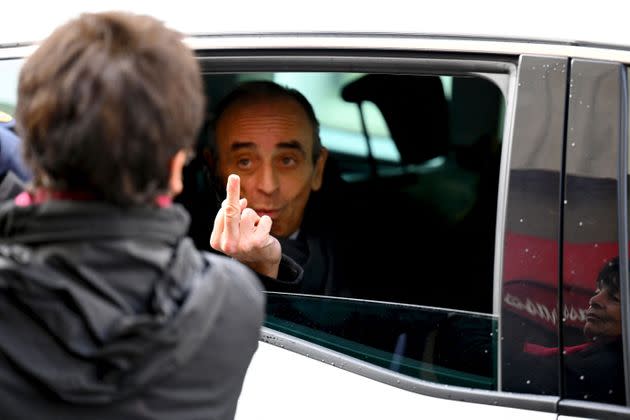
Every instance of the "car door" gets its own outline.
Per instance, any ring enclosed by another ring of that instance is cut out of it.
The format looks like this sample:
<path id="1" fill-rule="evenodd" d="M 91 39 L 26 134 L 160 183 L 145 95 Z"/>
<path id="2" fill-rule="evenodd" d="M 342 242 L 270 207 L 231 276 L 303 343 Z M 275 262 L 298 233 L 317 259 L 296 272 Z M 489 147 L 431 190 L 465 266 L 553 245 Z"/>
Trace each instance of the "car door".
<path id="1" fill-rule="evenodd" d="M 467 180 L 456 171 L 444 171 L 453 152 L 459 170 L 480 170 L 479 160 L 492 161 L 485 192 L 492 198 L 474 210 L 485 216 L 465 225 L 457 212 L 447 213 L 450 229 L 425 231 L 426 224 L 407 230 L 407 248 L 396 248 L 404 258 L 395 259 L 396 252 L 384 253 L 388 258 L 363 262 L 380 276 L 376 279 L 406 292 L 366 297 L 324 296 L 269 292 L 267 318 L 259 349 L 250 367 L 236 418 L 319 418 L 323 417 L 416 418 L 420 414 L 431 417 L 503 418 L 510 416 L 528 418 L 556 418 L 558 393 L 515 392 L 504 385 L 508 352 L 521 350 L 517 345 L 507 346 L 504 341 L 521 340 L 538 328 L 522 326 L 531 321 L 530 306 L 540 289 L 557 289 L 558 265 L 562 159 L 567 80 L 567 58 L 482 54 L 448 54 L 413 52 L 327 50 L 323 47 L 314 51 L 285 49 L 259 52 L 240 50 L 201 52 L 205 71 L 226 74 L 273 72 L 315 72 L 379 74 L 408 77 L 451 76 L 489 81 L 500 95 L 498 159 L 490 159 L 497 143 L 488 142 L 479 150 L 464 141 L 448 137 L 449 149 L 429 164 L 389 172 L 377 164 L 376 174 L 412 175 L 420 180 L 410 188 L 417 194 L 426 194 L 426 181 L 441 182 L 440 194 L 455 184 L 463 192 Z M 460 135 L 474 130 L 465 116 L 482 109 L 480 95 L 462 93 L 461 102 L 449 102 L 449 115 L 456 124 L 448 127 Z M 341 168 L 358 190 L 377 198 L 378 184 L 372 180 L 363 186 L 359 172 L 345 172 L 360 167 L 355 158 L 349 166 Z M 386 191 L 410 192 L 403 178 L 381 176 L 378 181 L 387 184 Z M 521 264 L 523 257 L 514 247 L 525 244 L 545 266 Z M 553 308 L 540 306 L 538 317 L 552 325 Z M 519 202 L 540 201 L 544 209 L 531 208 L 522 213 Z M 551 342 L 559 334 L 552 328 L 544 333 Z M 551 363 L 546 372 L 555 377 L 559 365 Z M 415 214 L 411 202 L 405 202 L 404 214 Z M 429 196 L 443 204 L 447 196 Z M 456 82 L 447 88 L 467 90 Z M 511 327 L 504 319 L 511 316 L 516 321 Z M 414 287 L 402 290 L 406 282 L 413 282 Z M 518 286 L 523 279 L 529 280 L 529 286 Z M 356 241 L 371 241 L 369 234 Z M 517 378 L 526 384 L 526 375 Z M 370 167 L 368 151 L 365 167 Z"/>
<path id="2" fill-rule="evenodd" d="M 275 418 L 289 412 L 314 417 L 336 414 L 345 416 L 415 418 L 418 412 L 430 417 L 503 418 L 507 416 L 571 417 L 624 418 L 629 413 L 623 404 L 612 404 L 603 397 L 586 393 L 578 401 L 571 390 L 568 353 L 585 341 L 582 331 L 597 269 L 626 246 L 627 236 L 619 246 L 617 232 L 627 232 L 627 184 L 620 186 L 616 172 L 627 173 L 627 149 L 625 68 L 617 63 L 597 63 L 560 56 L 521 56 L 506 88 L 507 113 L 499 182 L 494 192 L 497 197 L 495 274 L 492 312 L 486 314 L 452 309 L 455 303 L 431 306 L 296 295 L 269 295 L 268 316 L 260 351 L 245 387 L 239 414 L 245 418 L 255 412 L 250 403 L 270 376 L 281 376 L 291 385 L 288 398 L 279 398 L 273 385 L 260 399 L 273 404 Z M 409 356 L 408 351 L 417 336 L 421 336 L 422 357 Z M 523 351 L 535 355 L 534 364 L 520 365 Z M 470 371 L 484 364 L 481 360 L 489 361 L 491 367 L 478 376 Z M 387 346 L 378 346 L 387 334 L 364 334 L 380 330 L 391 331 Z M 621 257 L 622 279 L 627 275 L 627 263 Z M 276 347 L 290 350 L 290 355 L 282 355 Z M 493 355 L 485 360 L 475 350 Z M 612 387 L 606 393 L 626 392 Z M 418 248 L 418 261 L 422 260 L 422 248 Z M 462 359 L 472 363 L 450 363 Z"/>

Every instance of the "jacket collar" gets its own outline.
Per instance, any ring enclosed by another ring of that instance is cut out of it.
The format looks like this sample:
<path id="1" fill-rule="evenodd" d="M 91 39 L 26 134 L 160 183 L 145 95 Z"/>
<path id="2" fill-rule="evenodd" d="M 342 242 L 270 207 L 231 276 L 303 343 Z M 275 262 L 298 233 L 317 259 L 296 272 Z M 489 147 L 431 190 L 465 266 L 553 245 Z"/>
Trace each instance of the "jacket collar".
<path id="1" fill-rule="evenodd" d="M 152 206 L 139 206 L 123 208 L 99 201 L 75 201 L 54 199 L 22 207 L 12 203 L 6 203 L 0 206 L 0 242 L 5 241 L 27 244 L 46 243 L 61 241 L 112 239 L 132 237 L 161 241 L 170 244 L 175 244 L 188 232 L 189 216 L 181 206 L 176 204 L 163 208 Z"/>

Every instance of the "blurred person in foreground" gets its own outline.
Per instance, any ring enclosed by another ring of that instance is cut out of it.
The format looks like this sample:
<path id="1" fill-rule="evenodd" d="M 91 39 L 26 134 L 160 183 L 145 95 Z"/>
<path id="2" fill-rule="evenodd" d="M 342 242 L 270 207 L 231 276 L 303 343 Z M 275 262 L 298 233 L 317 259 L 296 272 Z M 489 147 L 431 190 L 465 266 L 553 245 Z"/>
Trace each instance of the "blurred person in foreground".
<path id="1" fill-rule="evenodd" d="M 171 199 L 182 190 L 181 172 L 203 119 L 204 101 L 200 70 L 192 52 L 182 43 L 181 36 L 151 17 L 112 12 L 82 15 L 55 30 L 25 63 L 20 75 L 16 113 L 17 127 L 33 177 L 32 188 L 0 207 L 0 418 L 7 419 L 61 418 L 66 419 L 233 419 L 244 376 L 257 346 L 263 316 L 264 298 L 258 278 L 250 269 L 228 258 L 198 251 L 186 235 L 190 216 Z M 262 244 L 269 263 L 260 265 L 261 274 L 277 274 L 280 248 L 269 237 L 269 222 L 251 216 L 241 218 L 238 196 L 228 195 L 225 226 L 229 245 L 234 224 L 250 223 L 249 236 L 239 238 Z M 228 185 L 238 188 L 238 177 L 232 177 Z"/>

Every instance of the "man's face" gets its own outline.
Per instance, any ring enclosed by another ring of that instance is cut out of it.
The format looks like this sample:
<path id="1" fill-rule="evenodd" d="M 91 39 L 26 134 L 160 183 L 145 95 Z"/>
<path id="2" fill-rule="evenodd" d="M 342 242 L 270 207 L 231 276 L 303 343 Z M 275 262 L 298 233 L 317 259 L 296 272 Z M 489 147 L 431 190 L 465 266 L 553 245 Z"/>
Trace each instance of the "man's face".
<path id="1" fill-rule="evenodd" d="M 261 216 L 267 214 L 273 221 L 271 232 L 276 237 L 286 237 L 299 229 L 310 193 L 320 188 L 326 156 L 324 149 L 314 165 L 312 158 L 313 148 L 313 128 L 305 112 L 296 100 L 282 97 L 278 98 L 236 102 L 223 113 L 216 127 L 217 157 L 217 172 L 225 186 L 228 175 L 232 173 L 238 174 L 241 179 L 241 196 L 248 200 L 248 206 L 253 209 Z"/>
<path id="2" fill-rule="evenodd" d="M 589 301 L 590 305 L 587 311 L 587 319 L 584 328 L 584 334 L 589 338 L 617 337 L 621 336 L 621 318 L 620 297 L 618 292 L 613 294 L 609 288 L 604 287 L 597 290 L 595 294 Z"/>

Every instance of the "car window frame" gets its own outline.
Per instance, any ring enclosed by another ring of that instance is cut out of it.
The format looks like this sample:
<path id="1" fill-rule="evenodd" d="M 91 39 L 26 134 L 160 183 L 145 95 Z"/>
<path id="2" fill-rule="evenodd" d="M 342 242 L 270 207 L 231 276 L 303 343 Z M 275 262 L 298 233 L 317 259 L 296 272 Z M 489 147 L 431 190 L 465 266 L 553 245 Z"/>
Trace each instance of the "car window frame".
<path id="1" fill-rule="evenodd" d="M 241 73 L 245 72 L 298 71 L 320 72 L 327 71 L 347 71 L 367 73 L 421 74 L 504 73 L 509 75 L 507 90 L 509 97 L 505 97 L 506 109 L 503 130 L 500 185 L 498 193 L 496 243 L 503 243 L 503 229 L 507 197 L 507 172 L 509 168 L 509 157 L 517 84 L 518 55 L 513 56 L 502 54 L 445 54 L 402 51 L 354 50 L 310 50 L 289 48 L 280 50 L 270 49 L 257 50 L 253 55 L 250 51 L 237 49 L 203 50 L 197 51 L 203 73 Z M 267 328 L 263 328 L 262 341 L 308 356 L 375 380 L 428 396 L 553 413 L 556 409 L 558 398 L 554 396 L 509 393 L 498 391 L 485 391 L 438 384 L 407 377 L 344 355 L 301 339 Z M 495 314 L 500 304 L 503 251 L 499 246 L 495 249 L 494 298 Z"/>

